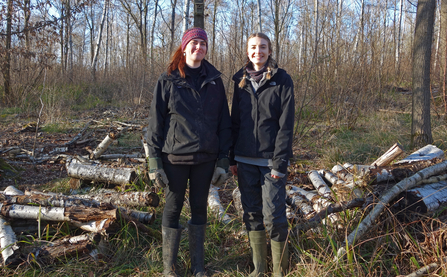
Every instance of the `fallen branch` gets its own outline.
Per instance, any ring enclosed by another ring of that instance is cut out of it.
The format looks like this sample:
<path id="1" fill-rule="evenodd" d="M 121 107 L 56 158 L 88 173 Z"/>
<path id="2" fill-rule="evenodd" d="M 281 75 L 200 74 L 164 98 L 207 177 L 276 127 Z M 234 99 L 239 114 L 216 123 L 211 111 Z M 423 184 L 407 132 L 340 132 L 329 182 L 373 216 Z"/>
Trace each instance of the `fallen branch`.
<path id="1" fill-rule="evenodd" d="M 79 133 L 70 141 L 64 144 L 63 145 L 63 146 L 67 146 L 72 144 L 74 143 L 81 138 L 83 134 L 87 129 L 89 125 L 90 125 L 92 121 L 89 121 Z"/>
<path id="2" fill-rule="evenodd" d="M 298 224 L 293 228 L 293 233 L 299 236 L 299 232 L 305 232 L 310 229 L 318 227 L 324 219 L 330 215 L 348 210 L 355 208 L 363 207 L 365 202 L 365 198 L 357 198 L 347 203 L 341 203 L 333 204 L 329 205 L 326 209 L 322 210 L 310 219 L 304 223 Z"/>
<path id="3" fill-rule="evenodd" d="M 418 172 L 412 176 L 405 179 L 401 181 L 394 186 L 380 197 L 378 202 L 373 209 L 357 227 L 354 231 L 350 233 L 346 240 L 346 247 L 352 246 L 355 242 L 357 240 L 363 236 L 373 225 L 376 219 L 382 212 L 389 203 L 397 196 L 401 193 L 405 191 L 414 187 L 420 180 L 425 179 L 432 176 L 437 174 L 447 169 L 447 161 L 445 161 L 430 167 L 424 169 Z M 339 259 L 342 255 L 346 253 L 346 248 L 342 247 L 338 249 L 337 255 L 335 259 Z"/>

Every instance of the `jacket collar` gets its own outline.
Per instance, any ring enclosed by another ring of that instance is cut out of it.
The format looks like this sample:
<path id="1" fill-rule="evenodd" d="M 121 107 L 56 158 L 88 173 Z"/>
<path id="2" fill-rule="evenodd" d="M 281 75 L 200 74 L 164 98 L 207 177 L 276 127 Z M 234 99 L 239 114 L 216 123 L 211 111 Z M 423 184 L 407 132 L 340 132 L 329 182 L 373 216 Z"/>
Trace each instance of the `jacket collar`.
<path id="1" fill-rule="evenodd" d="M 278 66 L 276 61 L 272 58 L 271 58 L 269 62 L 272 69 L 271 73 L 272 79 L 275 74 L 276 74 L 278 70 Z M 242 67 L 237 73 L 233 75 L 233 81 L 239 83 L 243 76 L 244 72 L 244 67 Z M 247 84 L 251 82 L 248 79 L 247 78 Z"/>
<path id="2" fill-rule="evenodd" d="M 204 82 L 205 83 L 207 83 L 218 78 L 222 75 L 222 73 L 216 69 L 213 65 L 206 60 L 202 60 L 202 65 L 203 67 L 202 72 L 206 72 L 206 78 Z M 163 79 L 173 82 L 180 85 L 184 85 L 187 84 L 187 83 L 184 78 L 181 77 L 179 72 L 178 69 L 173 71 L 169 76 L 165 72 L 163 75 Z"/>

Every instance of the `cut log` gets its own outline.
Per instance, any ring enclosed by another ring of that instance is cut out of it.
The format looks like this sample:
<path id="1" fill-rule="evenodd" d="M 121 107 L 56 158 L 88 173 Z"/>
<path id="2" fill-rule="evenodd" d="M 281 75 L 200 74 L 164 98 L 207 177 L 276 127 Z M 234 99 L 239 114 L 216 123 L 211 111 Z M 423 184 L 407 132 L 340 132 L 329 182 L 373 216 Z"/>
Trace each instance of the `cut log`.
<path id="1" fill-rule="evenodd" d="M 315 212 L 311 205 L 309 205 L 307 200 L 301 195 L 291 189 L 288 189 L 287 192 L 288 198 L 287 196 L 286 203 L 289 205 L 299 210 L 304 217 L 306 218 L 315 213 Z"/>
<path id="2" fill-rule="evenodd" d="M 104 139 L 96 148 L 91 154 L 90 157 L 90 159 L 98 159 L 106 150 L 113 142 L 116 138 L 116 136 L 114 132 L 110 132 Z"/>
<path id="3" fill-rule="evenodd" d="M 141 137 L 141 141 L 145 152 L 145 157 L 148 158 L 149 158 L 149 146 L 146 140 L 145 136 L 142 135 Z"/>
<path id="4" fill-rule="evenodd" d="M 208 206 L 212 212 L 213 211 L 216 214 L 220 221 L 225 224 L 229 224 L 231 221 L 231 219 L 226 212 L 221 203 L 220 198 L 218 193 L 218 189 L 216 186 L 210 185 L 209 193 L 208 198 Z"/>
<path id="5" fill-rule="evenodd" d="M 443 181 L 436 183 L 428 184 L 408 190 L 408 191 L 401 193 L 402 200 L 398 202 L 400 209 L 405 211 L 423 213 L 431 213 L 437 210 L 442 207 L 447 207 L 447 181 Z"/>
<path id="6" fill-rule="evenodd" d="M 342 176 L 350 181 L 346 181 L 338 177 L 333 173 L 329 171 L 325 170 L 321 170 L 319 171 L 322 176 L 332 184 L 332 190 L 337 194 L 337 198 L 342 201 L 349 201 L 355 198 L 362 198 L 364 193 L 363 189 L 357 186 L 352 175 L 348 173 L 346 169 L 336 171 L 338 175 Z"/>
<path id="7" fill-rule="evenodd" d="M 395 163 L 396 164 L 403 164 L 412 163 L 420 161 L 425 161 L 435 159 L 443 159 L 444 157 L 444 151 L 440 149 L 433 145 L 429 144 L 411 154 L 405 158 Z"/>
<path id="8" fill-rule="evenodd" d="M 6 188 L 3 193 L 5 195 L 24 195 L 24 192 L 23 192 L 15 187 L 13 186 L 10 186 L 6 187 Z"/>
<path id="9" fill-rule="evenodd" d="M 232 194 L 233 198 L 233 204 L 239 216 L 242 217 L 244 212 L 241 200 L 241 195 L 240 191 L 238 187 L 237 187 L 233 190 Z"/>
<path id="10" fill-rule="evenodd" d="M 312 203 L 313 208 L 317 213 L 321 211 L 326 209 L 332 203 L 328 201 L 329 200 L 323 198 L 317 194 L 303 189 L 295 186 L 290 186 L 290 189 L 295 192 L 302 196 L 306 199 Z M 337 223 L 341 220 L 338 214 L 332 214 L 328 216 L 328 217 L 332 223 Z"/>
<path id="11" fill-rule="evenodd" d="M 128 210 L 124 208 L 120 207 L 119 209 L 121 213 L 122 214 L 126 214 L 130 218 L 133 220 L 136 220 L 141 223 L 146 224 L 151 224 L 154 222 L 155 218 L 155 217 L 154 213 L 141 211 L 133 210 Z"/>
<path id="12" fill-rule="evenodd" d="M 17 257 L 17 253 L 16 255 L 15 252 L 18 248 L 16 244 L 17 241 L 16 236 L 9 223 L 4 217 L 0 216 L 0 244 L 3 263 L 3 265 L 15 264 L 15 261 Z"/>
<path id="13" fill-rule="evenodd" d="M 336 260 L 346 253 L 346 248 L 354 244 L 356 240 L 360 238 L 373 226 L 376 219 L 390 202 L 401 193 L 414 187 L 420 180 L 425 179 L 444 171 L 447 169 L 447 161 L 445 161 L 430 167 L 424 169 L 418 172 L 412 176 L 405 179 L 401 181 L 394 186 L 382 195 L 379 199 L 378 203 L 374 207 L 370 213 L 365 217 L 363 221 L 358 224 L 356 229 L 350 233 L 346 240 L 346 246 L 339 248 L 336 256 Z"/>
<path id="14" fill-rule="evenodd" d="M 309 171 L 308 175 L 311 182 L 317 191 L 319 195 L 320 195 L 326 198 L 332 198 L 332 193 L 329 187 L 325 182 L 318 172 L 314 170 L 310 170 L 312 171 Z"/>
<path id="15" fill-rule="evenodd" d="M 398 143 L 396 143 L 386 152 L 370 165 L 375 166 L 385 166 L 391 164 L 392 161 L 394 160 L 403 153 L 403 151 L 402 146 Z"/>
<path id="16" fill-rule="evenodd" d="M 92 201 L 96 201 L 98 203 L 110 204 L 116 206 L 141 207 L 158 207 L 160 201 L 159 197 L 156 193 L 152 192 L 134 192 L 130 191 L 128 192 L 102 192 L 96 194 L 76 195 L 74 197 L 82 199 L 88 199 Z"/>
<path id="17" fill-rule="evenodd" d="M 48 264 L 53 262 L 56 260 L 74 256 L 78 257 L 90 254 L 95 248 L 95 245 L 99 243 L 101 236 L 95 232 L 90 234 L 86 234 L 74 237 L 66 238 L 51 242 L 40 242 L 46 245 L 39 247 L 33 249 L 27 260 L 29 261 L 33 260 L 40 264 Z"/>
<path id="18" fill-rule="evenodd" d="M 116 209 L 110 210 L 103 210 L 94 208 L 80 207 L 70 207 L 66 208 L 56 207 L 46 207 L 32 206 L 12 204 L 13 205 L 4 205 L 1 209 L 1 214 L 7 218 L 16 218 L 38 220 L 36 219 L 51 221 L 87 221 L 103 219 L 105 218 L 110 219 L 116 219 Z"/>
<path id="19" fill-rule="evenodd" d="M 131 183 L 136 178 L 136 174 L 134 170 L 130 168 L 110 168 L 95 166 L 88 165 L 84 165 L 77 163 L 68 163 L 66 167 L 68 176 L 74 178 L 86 180 L 91 180 L 99 182 L 104 182 L 114 184 L 118 184 L 123 185 Z"/>

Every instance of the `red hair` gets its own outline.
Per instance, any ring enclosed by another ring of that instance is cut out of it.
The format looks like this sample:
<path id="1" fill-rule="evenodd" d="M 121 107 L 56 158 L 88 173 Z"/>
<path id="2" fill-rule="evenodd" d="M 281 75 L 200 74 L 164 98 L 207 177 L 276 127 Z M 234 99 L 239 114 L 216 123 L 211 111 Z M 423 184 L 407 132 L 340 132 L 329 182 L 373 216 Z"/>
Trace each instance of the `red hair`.
<path id="1" fill-rule="evenodd" d="M 185 73 L 184 68 L 186 64 L 186 59 L 182 50 L 182 45 L 180 45 L 177 50 L 173 53 L 169 62 L 167 70 L 167 74 L 169 75 L 178 68 L 181 77 L 185 79 Z"/>

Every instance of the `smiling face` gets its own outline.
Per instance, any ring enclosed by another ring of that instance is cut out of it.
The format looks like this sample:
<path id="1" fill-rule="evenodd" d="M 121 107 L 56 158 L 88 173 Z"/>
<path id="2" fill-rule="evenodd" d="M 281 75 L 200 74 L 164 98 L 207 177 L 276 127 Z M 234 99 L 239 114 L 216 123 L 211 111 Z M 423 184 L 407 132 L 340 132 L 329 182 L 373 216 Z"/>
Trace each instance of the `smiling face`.
<path id="1" fill-rule="evenodd" d="M 269 49 L 269 44 L 267 40 L 263 38 L 259 37 L 253 37 L 248 40 L 247 45 L 247 54 L 249 59 L 252 63 L 255 70 L 260 70 L 264 65 L 267 61 L 269 56 L 272 52 L 270 48 Z"/>
<path id="2" fill-rule="evenodd" d="M 205 41 L 201 39 L 192 39 L 186 46 L 184 50 L 187 65 L 192 68 L 196 68 L 200 66 L 201 62 L 204 58 L 207 51 L 207 45 Z"/>

